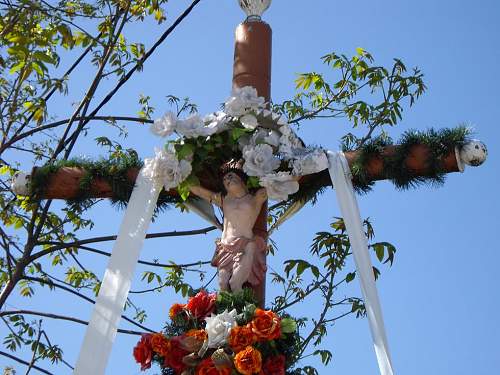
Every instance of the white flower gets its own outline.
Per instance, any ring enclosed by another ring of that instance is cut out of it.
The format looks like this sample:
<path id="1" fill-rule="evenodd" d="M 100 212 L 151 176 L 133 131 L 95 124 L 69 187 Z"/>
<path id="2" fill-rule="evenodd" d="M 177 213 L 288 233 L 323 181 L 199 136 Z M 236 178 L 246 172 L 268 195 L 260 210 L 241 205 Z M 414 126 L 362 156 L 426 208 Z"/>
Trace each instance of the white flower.
<path id="1" fill-rule="evenodd" d="M 206 324 L 205 330 L 206 330 L 208 337 L 208 348 L 217 348 L 226 344 L 231 329 L 237 326 L 236 320 L 237 312 L 234 308 L 231 312 L 227 312 L 227 310 L 220 314 L 205 318 Z"/>
<path id="2" fill-rule="evenodd" d="M 221 111 L 220 111 L 206 115 L 203 119 L 204 124 L 205 122 L 205 128 L 209 135 L 215 134 L 227 130 L 229 118 L 227 114 Z"/>
<path id="3" fill-rule="evenodd" d="M 292 174 L 298 176 L 302 176 L 319 172 L 323 170 L 328 168 L 328 160 L 323 150 L 319 149 L 313 149 L 301 156 L 295 159 L 291 163 L 292 168 L 293 166 Z"/>
<path id="4" fill-rule="evenodd" d="M 293 179 L 289 172 L 278 172 L 280 173 L 271 174 L 264 176 L 260 178 L 260 185 L 266 188 L 267 194 L 269 198 L 274 200 L 281 201 L 287 200 L 289 195 L 296 193 L 299 189 L 299 183 Z"/>
<path id="5" fill-rule="evenodd" d="M 278 147 L 280 143 L 280 133 L 274 130 L 270 130 L 264 140 L 264 141 L 272 146 Z"/>
<path id="6" fill-rule="evenodd" d="M 273 150 L 271 146 L 266 144 L 260 144 L 253 147 L 246 146 L 243 152 L 243 157 L 245 160 L 243 167 L 245 173 L 250 176 L 263 176 L 272 172 L 279 167 L 281 162 L 278 158 L 273 155 Z"/>
<path id="7" fill-rule="evenodd" d="M 183 136 L 187 138 L 195 138 L 201 136 L 205 136 L 209 135 L 209 129 L 205 127 L 203 119 L 197 114 L 193 114 L 183 120 L 179 120 L 177 123 L 177 127 L 176 131 Z"/>
<path id="8" fill-rule="evenodd" d="M 29 192 L 30 175 L 25 173 L 26 172 L 19 171 L 18 170 L 13 177 L 11 184 L 11 188 L 13 192 L 17 195 L 29 195 L 30 191 Z"/>
<path id="9" fill-rule="evenodd" d="M 240 121 L 243 127 L 247 129 L 254 129 L 258 126 L 258 122 L 256 117 L 254 115 L 250 114 L 244 114 L 240 119 Z"/>
<path id="10" fill-rule="evenodd" d="M 188 161 L 184 160 L 179 161 L 173 151 L 157 150 L 155 152 L 156 154 L 154 158 L 145 159 L 143 171 L 144 175 L 150 178 L 161 182 L 164 186 L 166 190 L 169 190 L 176 187 L 188 177 L 192 170 L 191 164 Z"/>
<path id="11" fill-rule="evenodd" d="M 279 152 L 286 158 L 284 159 L 289 159 L 293 157 L 294 151 L 296 149 L 302 149 L 303 147 L 302 143 L 293 131 L 289 125 L 284 125 L 279 128 L 282 135 L 280 138 Z"/>
<path id="12" fill-rule="evenodd" d="M 245 135 L 241 136 L 238 140 L 239 145 L 239 149 L 243 151 L 246 148 L 250 147 L 254 147 L 259 144 L 263 144 L 264 143 L 274 147 L 279 147 L 280 134 L 273 130 L 268 130 L 263 128 L 259 128 L 251 135 Z"/>
<path id="13" fill-rule="evenodd" d="M 225 102 L 225 111 L 228 115 L 232 116 L 237 117 L 241 116 L 251 111 L 255 112 L 264 107 L 265 101 L 264 97 L 259 97 L 256 89 L 250 86 L 246 86 L 242 88 L 235 88 L 232 93 L 230 98 Z"/>
<path id="14" fill-rule="evenodd" d="M 172 112 L 170 111 L 166 113 L 160 118 L 153 121 L 155 122 L 150 126 L 150 130 L 155 134 L 162 137 L 166 137 L 173 133 L 176 129 L 177 121 L 177 116 Z"/>

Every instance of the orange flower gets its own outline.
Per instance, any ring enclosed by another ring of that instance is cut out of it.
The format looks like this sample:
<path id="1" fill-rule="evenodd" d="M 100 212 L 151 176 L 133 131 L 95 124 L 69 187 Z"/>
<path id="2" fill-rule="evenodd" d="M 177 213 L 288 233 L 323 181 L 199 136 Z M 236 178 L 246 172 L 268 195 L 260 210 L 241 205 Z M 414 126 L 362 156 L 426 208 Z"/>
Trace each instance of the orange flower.
<path id="1" fill-rule="evenodd" d="M 258 341 L 269 341 L 274 339 L 278 339 L 281 335 L 281 321 L 278 315 L 271 311 L 267 311 L 257 308 L 255 311 L 254 319 L 248 324 L 254 334 L 256 335 Z"/>
<path id="2" fill-rule="evenodd" d="M 182 373 L 186 367 L 183 361 L 184 356 L 191 354 L 183 349 L 181 345 L 181 337 L 176 336 L 171 339 L 169 344 L 169 349 L 167 354 L 164 358 L 164 366 L 172 368 L 176 373 Z"/>
<path id="3" fill-rule="evenodd" d="M 182 311 L 186 306 L 187 305 L 183 304 L 176 303 L 172 305 L 169 311 L 169 316 L 172 321 L 178 314 L 182 312 Z"/>
<path id="4" fill-rule="evenodd" d="M 250 327 L 246 326 L 240 327 L 238 326 L 231 329 L 229 336 L 229 345 L 236 353 L 244 349 L 248 346 L 251 346 L 256 340 L 256 338 L 252 331 Z"/>
<path id="5" fill-rule="evenodd" d="M 203 342 L 204 341 L 208 338 L 207 332 L 205 330 L 201 329 L 197 330 L 198 329 L 192 329 L 185 333 L 185 335 L 188 337 L 192 337 L 198 340 Z"/>
<path id="6" fill-rule="evenodd" d="M 251 346 L 247 346 L 246 348 L 235 355 L 234 359 L 235 367 L 241 374 L 246 375 L 250 375 L 258 373 L 261 371 L 262 363 L 262 357 L 260 352 L 256 349 Z"/>
<path id="7" fill-rule="evenodd" d="M 152 350 L 161 356 L 166 356 L 169 350 L 169 346 L 170 344 L 168 340 L 163 334 L 159 333 L 156 333 L 151 336 L 151 344 Z"/>
<path id="8" fill-rule="evenodd" d="M 196 369 L 195 375 L 230 375 L 231 373 L 231 368 L 227 367 L 225 368 L 219 369 L 218 370 L 210 356 L 208 357 L 199 364 Z"/>

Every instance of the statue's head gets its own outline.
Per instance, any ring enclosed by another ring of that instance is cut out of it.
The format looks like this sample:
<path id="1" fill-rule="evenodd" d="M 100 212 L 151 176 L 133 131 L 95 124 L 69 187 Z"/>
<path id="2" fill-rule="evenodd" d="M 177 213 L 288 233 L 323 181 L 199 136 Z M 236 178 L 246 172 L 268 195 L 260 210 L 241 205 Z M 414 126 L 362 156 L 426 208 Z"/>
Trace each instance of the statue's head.
<path id="1" fill-rule="evenodd" d="M 243 171 L 243 160 L 238 160 L 233 159 L 223 164 L 220 169 L 220 174 L 222 181 L 222 194 L 226 196 L 229 191 L 239 192 L 242 189 L 247 189 L 246 184 L 248 177 Z"/>

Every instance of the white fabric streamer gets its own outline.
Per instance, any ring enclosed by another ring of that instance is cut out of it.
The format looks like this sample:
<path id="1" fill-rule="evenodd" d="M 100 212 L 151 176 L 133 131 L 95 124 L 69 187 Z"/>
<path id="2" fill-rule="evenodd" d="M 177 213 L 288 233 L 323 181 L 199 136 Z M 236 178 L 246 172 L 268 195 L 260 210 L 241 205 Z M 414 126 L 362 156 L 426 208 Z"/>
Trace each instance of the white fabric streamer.
<path id="1" fill-rule="evenodd" d="M 347 160 L 342 152 L 334 152 L 328 151 L 329 171 L 336 193 L 339 205 L 350 241 L 360 282 L 373 341 L 381 375 L 394 375 L 383 319 L 381 307 L 377 290 L 371 261 L 368 250 L 368 242 L 364 231 L 359 209 L 353 188 L 351 178 L 351 173 Z"/>
<path id="2" fill-rule="evenodd" d="M 118 326 L 129 291 L 138 259 L 158 198 L 163 185 L 156 179 L 147 177 L 143 167 L 139 174 L 125 213 L 101 286 L 84 339 L 74 373 L 78 375 L 99 375 L 104 374 L 109 357 L 117 332 Z"/>

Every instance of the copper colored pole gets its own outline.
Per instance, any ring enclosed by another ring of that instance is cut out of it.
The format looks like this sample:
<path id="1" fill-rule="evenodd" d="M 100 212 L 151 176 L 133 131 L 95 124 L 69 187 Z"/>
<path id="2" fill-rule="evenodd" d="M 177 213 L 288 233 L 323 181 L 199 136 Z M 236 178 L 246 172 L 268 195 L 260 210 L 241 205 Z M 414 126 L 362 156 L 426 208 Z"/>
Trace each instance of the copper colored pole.
<path id="1" fill-rule="evenodd" d="M 268 103 L 271 96 L 271 65 L 272 43 L 272 31 L 269 25 L 261 21 L 245 21 L 236 28 L 235 37 L 235 47 L 232 84 L 234 89 L 249 86 L 256 88 L 258 95 L 265 98 Z M 253 228 L 254 234 L 262 237 L 267 240 L 268 234 L 267 222 L 268 210 L 268 203 L 265 202 Z M 262 308 L 265 304 L 265 286 L 266 280 L 264 275 L 263 282 L 253 288 L 256 297 Z"/>

